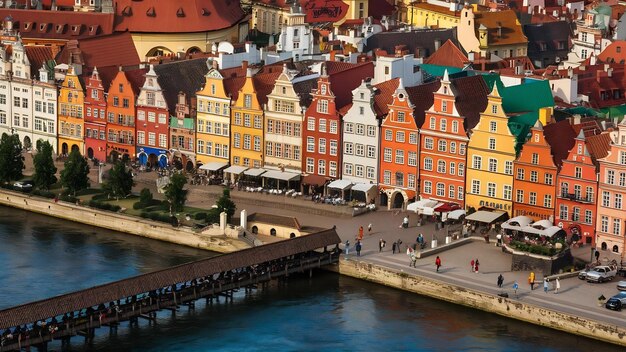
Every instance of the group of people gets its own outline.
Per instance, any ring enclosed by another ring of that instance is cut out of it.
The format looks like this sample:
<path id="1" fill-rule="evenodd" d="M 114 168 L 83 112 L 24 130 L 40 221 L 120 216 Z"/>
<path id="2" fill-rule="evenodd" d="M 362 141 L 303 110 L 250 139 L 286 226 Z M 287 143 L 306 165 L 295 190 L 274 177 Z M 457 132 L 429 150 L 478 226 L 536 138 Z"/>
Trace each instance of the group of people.
<path id="1" fill-rule="evenodd" d="M 531 271 L 528 278 L 528 281 L 531 288 L 531 291 L 534 290 L 535 280 L 535 273 Z M 554 293 L 557 294 L 560 288 L 560 281 L 558 277 L 554 280 Z M 543 282 L 543 288 L 545 293 L 547 293 L 549 289 L 549 281 L 547 277 L 544 277 Z"/>
<path id="2" fill-rule="evenodd" d="M 479 271 L 479 266 L 480 264 L 478 259 L 472 259 L 470 263 L 470 268 L 471 272 L 478 273 Z"/>

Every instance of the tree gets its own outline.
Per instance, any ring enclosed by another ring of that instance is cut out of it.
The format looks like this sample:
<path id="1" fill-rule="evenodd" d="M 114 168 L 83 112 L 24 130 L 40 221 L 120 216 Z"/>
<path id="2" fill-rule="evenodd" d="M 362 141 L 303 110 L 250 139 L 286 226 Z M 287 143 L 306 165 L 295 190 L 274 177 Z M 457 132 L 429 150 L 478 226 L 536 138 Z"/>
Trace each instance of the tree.
<path id="1" fill-rule="evenodd" d="M 144 206 L 148 206 L 152 204 L 153 200 L 153 195 L 150 190 L 151 189 L 145 188 L 143 188 L 140 192 L 139 199 L 139 203 L 143 204 Z"/>
<path id="2" fill-rule="evenodd" d="M 222 196 L 216 201 L 216 205 L 220 212 L 226 212 L 227 216 L 227 220 L 230 221 L 236 210 L 236 206 L 234 202 L 230 198 L 230 191 L 228 188 L 224 188 Z"/>
<path id="3" fill-rule="evenodd" d="M 79 151 L 74 149 L 70 153 L 68 159 L 64 164 L 64 168 L 61 172 L 61 185 L 64 187 L 75 196 L 76 192 L 89 187 L 89 181 L 88 177 L 89 171 L 89 166 L 86 159 L 81 155 Z"/>
<path id="4" fill-rule="evenodd" d="M 117 161 L 109 172 L 108 180 L 103 186 L 105 193 L 110 197 L 114 197 L 117 199 L 124 197 L 131 193 L 133 187 L 135 183 L 133 179 L 132 171 L 126 168 L 126 165 L 121 161 Z"/>
<path id="5" fill-rule="evenodd" d="M 41 189 L 48 190 L 50 186 L 57 182 L 56 174 L 57 170 L 54 164 L 54 161 L 52 156 L 53 152 L 53 148 L 49 142 L 38 140 L 36 147 L 36 153 L 33 159 L 35 171 L 33 178 L 35 186 Z"/>
<path id="6" fill-rule="evenodd" d="M 0 139 L 0 182 L 6 183 L 13 180 L 20 180 L 23 176 L 22 171 L 24 168 L 24 158 L 22 155 L 22 145 L 17 134 L 8 135 L 5 132 Z"/>
<path id="7" fill-rule="evenodd" d="M 170 214 L 174 211 L 183 211 L 187 196 L 188 191 L 183 189 L 184 185 L 188 182 L 186 176 L 181 173 L 176 173 L 170 178 L 170 182 L 165 188 L 165 198 L 170 204 Z"/>

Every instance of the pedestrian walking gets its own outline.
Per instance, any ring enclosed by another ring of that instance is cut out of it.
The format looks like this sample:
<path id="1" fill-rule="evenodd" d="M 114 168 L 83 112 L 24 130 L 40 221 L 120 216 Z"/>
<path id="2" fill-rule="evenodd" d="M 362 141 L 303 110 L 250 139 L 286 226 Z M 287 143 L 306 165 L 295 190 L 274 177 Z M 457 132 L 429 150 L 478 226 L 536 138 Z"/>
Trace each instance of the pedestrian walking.
<path id="1" fill-rule="evenodd" d="M 497 284 L 499 288 L 502 288 L 503 283 L 504 279 L 503 275 L 501 274 L 500 274 L 497 279 Z"/>
<path id="2" fill-rule="evenodd" d="M 439 256 L 437 256 L 435 262 L 436 267 L 436 271 L 439 272 L 439 268 L 440 268 L 442 264 L 441 260 Z"/>
<path id="3" fill-rule="evenodd" d="M 517 291 L 519 287 L 518 283 L 516 282 L 518 281 L 515 281 L 512 287 L 513 287 L 514 291 L 514 292 L 517 298 Z"/>
<path id="4" fill-rule="evenodd" d="M 473 258 L 470 263 L 470 271 L 473 272 L 474 272 L 475 268 L 475 261 Z"/>
<path id="5" fill-rule="evenodd" d="M 476 258 L 475 263 L 474 272 L 477 273 L 479 272 L 479 260 L 477 259 Z"/>
<path id="6" fill-rule="evenodd" d="M 548 279 L 544 277 L 543 285 L 544 291 L 545 294 L 546 292 L 547 294 L 549 285 L 548 283 Z"/>
<path id="7" fill-rule="evenodd" d="M 355 248 L 357 255 L 357 257 L 360 257 L 360 253 L 362 248 L 361 241 L 357 241 Z"/>
<path id="8" fill-rule="evenodd" d="M 370 222 L 368 225 L 368 234 L 371 234 L 372 229 L 372 225 Z"/>
<path id="9" fill-rule="evenodd" d="M 560 281 L 558 277 L 557 277 L 555 281 L 555 290 L 554 294 L 558 294 L 558 292 L 560 288 Z"/>
<path id="10" fill-rule="evenodd" d="M 379 252 L 383 252 L 382 251 L 384 247 L 384 240 L 381 238 L 379 241 Z"/>
<path id="11" fill-rule="evenodd" d="M 395 254 L 397 247 L 397 243 L 395 242 L 393 242 L 392 247 L 392 254 Z M 399 253 L 399 250 L 398 251 Z"/>
<path id="12" fill-rule="evenodd" d="M 349 252 L 350 247 L 350 243 L 349 240 L 346 240 L 345 245 L 345 258 L 347 259 Z"/>
<path id="13" fill-rule="evenodd" d="M 414 250 L 412 248 L 408 247 L 407 250 L 407 254 L 410 258 L 409 268 L 410 267 L 416 267 L 416 263 L 417 257 Z"/>
<path id="14" fill-rule="evenodd" d="M 397 249 L 399 253 L 401 249 L 401 247 L 402 242 L 399 238 L 396 242 L 397 244 Z"/>
<path id="15" fill-rule="evenodd" d="M 528 278 L 528 283 L 530 284 L 531 290 L 531 291 L 534 290 L 535 278 L 535 273 L 531 271 Z"/>
<path id="16" fill-rule="evenodd" d="M 360 242 L 363 238 L 363 230 L 364 232 L 363 226 L 360 226 L 358 233 L 358 239 Z"/>
<path id="17" fill-rule="evenodd" d="M 409 219 L 406 215 L 403 219 L 403 221 L 401 225 L 400 224 L 400 228 L 406 228 L 404 229 L 408 228 L 409 223 Z"/>

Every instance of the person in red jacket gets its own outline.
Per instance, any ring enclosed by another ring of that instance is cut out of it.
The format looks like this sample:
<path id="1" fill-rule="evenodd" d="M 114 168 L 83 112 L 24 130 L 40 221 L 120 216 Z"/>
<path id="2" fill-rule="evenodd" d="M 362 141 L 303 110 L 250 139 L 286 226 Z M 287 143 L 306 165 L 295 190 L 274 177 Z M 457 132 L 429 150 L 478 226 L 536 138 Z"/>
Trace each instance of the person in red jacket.
<path id="1" fill-rule="evenodd" d="M 437 273 L 439 270 L 439 269 L 441 266 L 442 265 L 441 260 L 439 256 L 437 256 L 435 261 L 436 269 Z"/>

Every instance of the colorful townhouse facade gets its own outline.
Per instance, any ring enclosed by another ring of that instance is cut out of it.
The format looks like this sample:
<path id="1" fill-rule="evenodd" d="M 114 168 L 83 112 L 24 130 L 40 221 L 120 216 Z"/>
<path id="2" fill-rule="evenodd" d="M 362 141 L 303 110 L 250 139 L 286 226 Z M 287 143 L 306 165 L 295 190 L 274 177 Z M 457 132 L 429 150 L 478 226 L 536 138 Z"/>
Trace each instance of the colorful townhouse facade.
<path id="1" fill-rule="evenodd" d="M 323 68 L 322 75 L 317 81 L 317 89 L 312 92 L 312 100 L 304 115 L 305 125 L 302 131 L 302 162 L 301 169 L 304 175 L 303 183 L 319 187 L 324 185 L 329 180 L 341 178 L 341 152 L 340 148 L 342 134 L 340 117 L 336 108 L 335 97 L 331 88 L 331 81 Z"/>
<path id="2" fill-rule="evenodd" d="M 107 159 L 113 161 L 123 157 L 132 158 L 135 154 L 136 128 L 136 124 L 143 122 L 136 119 L 135 102 L 136 104 L 136 91 L 126 72 L 120 70 L 110 84 L 107 97 L 107 142 L 106 153 Z"/>
<path id="3" fill-rule="evenodd" d="M 418 128 L 414 112 L 415 106 L 411 101 L 407 92 L 400 78 L 398 86 L 393 95 L 392 101 L 389 105 L 389 113 L 381 123 L 381 135 L 380 178 L 379 189 L 384 193 L 388 208 L 405 208 L 409 200 L 415 198 L 417 193 L 417 184 L 418 174 L 417 157 L 419 153 L 418 138 Z M 344 149 L 344 153 L 349 154 L 354 151 Z"/>
<path id="4" fill-rule="evenodd" d="M 67 155 L 71 150 L 76 150 L 84 155 L 84 91 L 81 83 L 72 66 L 70 66 L 59 88 L 58 109 L 58 120 L 59 124 L 58 131 L 58 149 L 62 155 Z M 19 97 L 14 97 L 14 103 L 17 104 Z"/>
<path id="5" fill-rule="evenodd" d="M 151 64 L 150 69 L 145 75 L 145 80 L 137 98 L 136 109 L 137 119 L 136 134 L 137 138 L 136 149 L 136 154 L 141 164 L 148 162 L 152 165 L 158 165 L 158 167 L 166 167 L 169 162 L 169 111 L 163 93 L 153 66 Z"/>
<path id="6" fill-rule="evenodd" d="M 594 247 L 596 246 L 596 230 L 598 191 L 598 167 L 597 158 L 604 158 L 608 153 L 610 142 L 610 134 L 606 133 L 595 135 L 585 136 L 585 132 L 581 129 L 567 157 L 563 162 L 561 169 L 557 177 L 556 208 L 556 218 L 555 223 L 567 231 L 568 235 L 577 238 Z"/>
<path id="7" fill-rule="evenodd" d="M 622 119 L 617 128 L 617 132 L 612 134 L 612 138 L 609 151 L 607 156 L 598 160 L 599 166 L 598 205 L 597 209 L 596 232 L 596 240 L 602 250 L 609 250 L 613 252 L 623 254 L 626 247 L 625 225 L 626 217 L 626 213 L 624 203 L 626 196 L 626 119 Z"/>
<path id="8" fill-rule="evenodd" d="M 195 120 L 190 114 L 190 107 L 187 101 L 186 93 L 179 92 L 175 109 L 176 116 L 170 116 L 170 126 L 169 126 L 171 162 L 179 169 L 184 169 L 188 171 L 194 170 L 196 166 L 195 143 L 196 139 Z"/>
<path id="9" fill-rule="evenodd" d="M 231 98 L 228 94 L 224 82 L 225 78 L 216 67 L 212 67 L 205 76 L 205 84 L 202 90 L 196 93 L 197 99 L 197 161 L 203 164 L 211 162 L 219 162 L 227 165 L 230 161 L 229 156 L 231 133 Z M 241 118 L 241 111 L 238 116 Z"/>
<path id="10" fill-rule="evenodd" d="M 557 170 L 553 157 L 551 148 L 544 134 L 544 128 L 539 120 L 531 130 L 530 139 L 523 145 L 522 149 L 514 163 L 514 176 L 513 186 L 515 190 L 515 197 L 513 205 L 513 216 L 527 216 L 534 221 L 543 220 L 554 221 L 555 197 Z"/>
<path id="11" fill-rule="evenodd" d="M 434 93 L 434 102 L 425 115 L 425 121 L 420 130 L 420 159 L 419 172 L 421 185 L 419 194 L 421 199 L 428 198 L 444 202 L 456 203 L 462 208 L 464 207 L 465 187 L 465 169 L 468 138 L 465 128 L 464 117 L 460 115 L 456 105 L 456 96 L 452 89 L 447 70 L 445 71 L 439 90 Z"/>
<path id="12" fill-rule="evenodd" d="M 498 210 L 512 214 L 513 172 L 513 164 L 516 157 L 516 138 L 508 128 L 508 118 L 502 107 L 502 99 L 499 94 L 497 85 L 494 85 L 493 91 L 489 94 L 487 108 L 481 115 L 480 120 L 473 130 L 468 143 L 467 159 L 465 208 L 478 210 L 482 208 Z"/>
<path id="13" fill-rule="evenodd" d="M 86 156 L 90 159 L 94 158 L 102 161 L 106 161 L 107 145 L 106 133 L 107 125 L 107 104 L 104 87 L 96 67 L 92 73 L 87 80 L 86 85 L 85 108 L 85 140 Z"/>
<path id="14" fill-rule="evenodd" d="M 56 85 L 50 74 L 46 68 L 42 67 L 39 71 L 39 80 L 33 80 L 33 89 L 32 87 L 34 105 L 33 110 L 33 137 L 32 139 L 35 143 L 35 147 L 37 141 L 48 141 L 53 148 L 53 152 L 57 153 L 57 101 L 58 97 Z"/>

